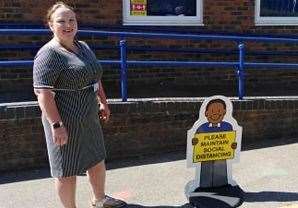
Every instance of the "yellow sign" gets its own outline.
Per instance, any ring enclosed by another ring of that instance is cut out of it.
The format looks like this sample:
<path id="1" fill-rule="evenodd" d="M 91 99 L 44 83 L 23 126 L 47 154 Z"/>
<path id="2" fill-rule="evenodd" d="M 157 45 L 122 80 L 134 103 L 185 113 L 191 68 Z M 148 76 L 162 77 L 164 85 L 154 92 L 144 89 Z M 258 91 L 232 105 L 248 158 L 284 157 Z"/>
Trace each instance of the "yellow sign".
<path id="1" fill-rule="evenodd" d="M 132 16 L 146 16 L 147 14 L 147 0 L 131 0 L 130 3 L 130 12 Z"/>
<path id="2" fill-rule="evenodd" d="M 193 143 L 193 161 L 194 163 L 206 161 L 223 160 L 230 159 L 234 158 L 235 148 L 236 150 L 237 144 L 235 143 L 236 137 L 236 131 L 222 131 L 222 132 L 200 133 L 196 133 L 193 140 L 194 140 L 196 144 Z"/>

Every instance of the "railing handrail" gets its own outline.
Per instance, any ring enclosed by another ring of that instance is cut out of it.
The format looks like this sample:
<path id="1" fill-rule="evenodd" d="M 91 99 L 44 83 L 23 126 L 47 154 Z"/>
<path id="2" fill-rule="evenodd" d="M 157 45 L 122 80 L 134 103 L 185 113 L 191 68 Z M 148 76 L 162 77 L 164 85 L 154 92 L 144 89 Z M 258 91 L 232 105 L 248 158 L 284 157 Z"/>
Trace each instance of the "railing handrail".
<path id="1" fill-rule="evenodd" d="M 244 70 L 247 67 L 253 68 L 255 67 L 259 69 L 266 67 L 270 67 L 272 69 L 279 69 L 284 68 L 298 70 L 298 63 L 269 63 L 245 62 L 245 57 L 246 51 L 244 42 L 275 42 L 298 43 L 298 38 L 274 37 L 227 35 L 197 34 L 162 33 L 144 32 L 118 32 L 112 31 L 90 30 L 79 30 L 77 35 L 86 36 L 92 36 L 96 37 L 109 36 L 119 37 L 120 41 L 120 60 L 98 60 L 101 64 L 120 65 L 121 71 L 121 83 L 122 101 L 127 101 L 127 67 L 130 66 L 140 65 L 153 66 L 178 66 L 189 67 L 193 66 L 226 67 L 233 67 L 237 69 L 238 81 L 238 93 L 239 99 L 243 99 L 244 93 L 244 79 L 245 75 Z M 152 60 L 148 61 L 138 60 L 127 60 L 127 45 L 125 39 L 126 37 L 149 38 L 169 39 L 188 40 L 211 40 L 234 41 L 238 44 L 239 54 L 239 61 L 234 61 L 174 61 L 166 60 L 168 61 Z M 47 35 L 51 34 L 50 29 L 22 29 L 0 28 L 0 35 Z M 15 67 L 24 66 L 33 66 L 33 60 L 9 60 L 7 61 L 0 61 L 0 67 L 15 66 Z"/>
<path id="2" fill-rule="evenodd" d="M 239 62 L 227 61 L 223 62 L 205 61 L 164 61 L 152 60 L 148 61 L 136 60 L 127 60 L 127 65 L 130 66 L 173 66 L 180 67 L 178 66 L 185 67 L 197 66 L 220 67 L 233 67 L 238 66 Z M 298 70 L 298 63 L 289 63 L 259 62 L 245 62 L 244 67 L 263 69 L 269 67 L 280 70 L 280 68 L 284 68 L 289 69 Z M 32 67 L 33 65 L 33 60 L 6 60 L 4 61 L 0 61 L 0 67 L 6 67 L 10 66 L 15 67 L 25 67 L 29 66 Z M 122 62 L 119 60 L 98 60 L 99 63 L 103 65 L 118 65 Z"/>
<path id="3" fill-rule="evenodd" d="M 190 34 L 168 33 L 142 32 L 120 32 L 112 31 L 90 30 L 79 30 L 77 35 L 88 36 L 93 36 L 97 37 L 104 36 L 114 36 L 123 38 L 128 37 L 154 38 L 174 39 L 193 40 L 219 40 L 232 41 L 241 42 L 245 41 L 258 42 L 279 42 L 298 43 L 298 38 L 278 37 L 253 36 L 229 35 L 225 35 L 203 34 Z M 48 29 L 16 29 L 0 28 L 0 35 L 48 35 L 52 32 Z"/>

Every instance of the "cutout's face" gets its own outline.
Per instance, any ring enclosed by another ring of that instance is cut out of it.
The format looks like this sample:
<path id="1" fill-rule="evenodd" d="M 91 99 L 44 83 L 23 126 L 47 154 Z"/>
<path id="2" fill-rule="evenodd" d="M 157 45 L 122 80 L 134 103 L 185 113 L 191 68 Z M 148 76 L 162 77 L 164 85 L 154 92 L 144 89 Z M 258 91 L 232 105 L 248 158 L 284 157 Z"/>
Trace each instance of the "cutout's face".
<path id="1" fill-rule="evenodd" d="M 209 105 L 207 111 L 206 109 L 205 115 L 208 121 L 213 124 L 217 124 L 221 122 L 223 119 L 225 115 L 226 111 L 223 104 L 221 103 L 213 103 Z"/>

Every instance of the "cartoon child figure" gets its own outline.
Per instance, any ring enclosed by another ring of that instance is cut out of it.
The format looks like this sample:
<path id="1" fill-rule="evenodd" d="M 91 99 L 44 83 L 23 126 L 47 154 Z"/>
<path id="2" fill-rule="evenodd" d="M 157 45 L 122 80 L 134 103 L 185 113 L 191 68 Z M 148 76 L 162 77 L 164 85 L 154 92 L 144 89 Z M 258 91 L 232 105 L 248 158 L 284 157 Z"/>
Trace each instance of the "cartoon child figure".
<path id="1" fill-rule="evenodd" d="M 192 192 L 197 188 L 208 188 L 225 186 L 229 184 L 233 186 L 237 184 L 232 180 L 230 162 L 232 161 L 238 160 L 241 146 L 242 127 L 239 126 L 237 122 L 232 116 L 232 104 L 230 100 L 223 96 L 213 96 L 205 100 L 202 105 L 200 111 L 200 117 L 194 124 L 192 128 L 188 130 L 187 153 L 187 157 L 188 167 L 196 166 L 196 175 L 194 181 L 190 181 L 186 188 L 186 193 L 190 194 Z M 235 150 L 234 155 L 228 159 L 213 159 L 203 160 L 199 162 L 194 162 L 194 147 L 198 144 L 199 145 L 205 144 L 205 147 L 210 147 L 211 151 L 210 155 L 221 154 L 221 153 L 225 154 L 226 152 L 221 146 L 216 144 L 220 144 L 222 143 L 227 143 L 230 149 Z M 195 136 L 200 134 L 209 135 L 228 135 L 233 132 L 234 134 L 234 140 L 212 140 L 202 143 L 201 137 Z M 219 148 L 218 152 L 212 150 Z M 207 146 L 213 142 L 213 145 Z"/>
<path id="2" fill-rule="evenodd" d="M 226 113 L 226 105 L 224 101 L 220 99 L 216 99 L 209 101 L 206 107 L 205 115 L 208 121 L 200 126 L 195 133 L 215 132 L 228 131 L 232 131 L 233 129 L 231 124 L 227 122 L 223 121 L 223 119 Z M 201 178 L 205 179 L 200 181 L 200 187 L 211 187 L 227 185 L 228 184 L 227 175 L 227 166 L 225 160 L 219 160 L 215 161 L 210 161 L 202 162 L 201 167 L 201 173 Z M 192 144 L 195 145 L 199 142 L 197 138 L 192 138 Z"/>

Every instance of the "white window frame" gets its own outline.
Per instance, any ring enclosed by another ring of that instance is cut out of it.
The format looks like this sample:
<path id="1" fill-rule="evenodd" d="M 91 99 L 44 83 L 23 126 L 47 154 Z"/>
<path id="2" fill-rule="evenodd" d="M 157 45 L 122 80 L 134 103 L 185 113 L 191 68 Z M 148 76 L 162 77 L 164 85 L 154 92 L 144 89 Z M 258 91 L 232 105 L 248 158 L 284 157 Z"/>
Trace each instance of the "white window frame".
<path id="1" fill-rule="evenodd" d="M 123 25 L 131 25 L 152 26 L 203 26 L 203 0 L 196 0 L 197 2 L 197 9 L 196 7 L 197 14 L 195 17 L 185 16 L 134 16 L 130 15 L 130 0 L 123 0 Z"/>
<path id="2" fill-rule="evenodd" d="M 261 0 L 256 0 L 255 3 L 255 25 L 260 26 L 277 26 L 294 25 L 298 25 L 298 17 L 262 17 L 260 16 L 261 8 Z"/>

